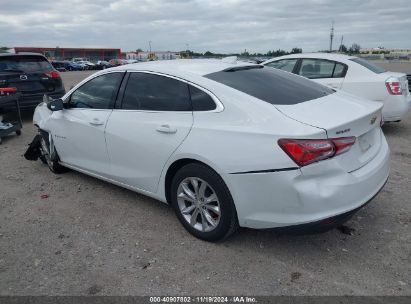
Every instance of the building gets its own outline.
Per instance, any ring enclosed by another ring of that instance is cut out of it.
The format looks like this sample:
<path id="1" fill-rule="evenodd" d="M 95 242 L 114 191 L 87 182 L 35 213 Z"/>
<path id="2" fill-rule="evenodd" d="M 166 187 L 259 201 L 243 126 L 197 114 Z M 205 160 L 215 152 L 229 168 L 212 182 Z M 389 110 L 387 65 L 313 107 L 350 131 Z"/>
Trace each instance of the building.
<path id="1" fill-rule="evenodd" d="M 113 48 L 64 48 L 56 47 L 52 48 L 42 47 L 14 47 L 14 53 L 29 52 L 40 53 L 44 55 L 48 58 L 54 60 L 70 60 L 73 58 L 86 58 L 91 61 L 104 60 L 117 59 L 121 59 L 121 49 Z"/>
<path id="2" fill-rule="evenodd" d="M 378 47 L 376 48 L 363 48 L 359 51 L 363 55 L 362 57 L 372 58 L 372 57 L 384 59 L 410 59 L 411 57 L 411 49 L 402 48 L 388 48 Z"/>
<path id="3" fill-rule="evenodd" d="M 136 51 L 132 51 L 134 52 L 127 52 L 126 55 L 126 59 L 129 60 L 138 60 L 142 61 L 155 60 L 166 60 L 179 59 L 180 57 L 180 53 L 178 52 L 164 51 L 158 51 L 146 52 L 142 51 L 138 52 Z"/>

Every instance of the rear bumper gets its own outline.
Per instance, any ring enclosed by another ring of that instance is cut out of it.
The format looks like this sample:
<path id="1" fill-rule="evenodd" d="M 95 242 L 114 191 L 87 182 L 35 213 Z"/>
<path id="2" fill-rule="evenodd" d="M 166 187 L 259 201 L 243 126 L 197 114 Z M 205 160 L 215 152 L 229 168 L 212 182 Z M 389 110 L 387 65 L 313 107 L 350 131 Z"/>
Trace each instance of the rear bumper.
<path id="1" fill-rule="evenodd" d="M 337 162 L 332 159 L 291 171 L 249 174 L 228 174 L 224 176 L 233 196 L 236 207 L 240 226 L 259 229 L 293 226 L 317 222 L 349 213 L 359 208 L 374 197 L 383 187 L 389 175 L 389 148 L 384 136 L 381 147 L 376 157 L 364 166 L 352 172 L 348 173 L 339 167 Z"/>
<path id="2" fill-rule="evenodd" d="M 276 232 L 280 232 L 294 234 L 310 234 L 321 233 L 326 232 L 332 229 L 339 227 L 352 218 L 353 215 L 373 200 L 380 192 L 384 187 L 388 180 L 388 178 L 384 184 L 373 197 L 364 204 L 358 207 L 357 208 L 341 214 L 324 219 L 317 221 L 304 224 L 289 226 L 273 228 L 269 229 Z"/>
<path id="3" fill-rule="evenodd" d="M 411 95 L 409 95 L 405 97 L 401 95 L 402 96 L 391 96 L 385 101 L 384 102 L 384 106 L 382 111 L 383 115 L 385 121 L 389 122 L 402 120 L 409 110 L 411 106 Z"/>

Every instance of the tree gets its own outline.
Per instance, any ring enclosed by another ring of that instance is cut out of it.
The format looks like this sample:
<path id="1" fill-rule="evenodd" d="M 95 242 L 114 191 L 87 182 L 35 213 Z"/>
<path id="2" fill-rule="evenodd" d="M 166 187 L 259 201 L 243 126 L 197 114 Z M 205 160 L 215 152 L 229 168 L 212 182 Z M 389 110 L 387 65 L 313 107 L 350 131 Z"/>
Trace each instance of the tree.
<path id="1" fill-rule="evenodd" d="M 351 47 L 349 49 L 349 53 L 352 54 L 359 54 L 360 52 L 361 47 L 357 43 L 353 43 Z"/>
<path id="2" fill-rule="evenodd" d="M 343 43 L 340 47 L 339 51 L 343 53 L 347 53 L 348 51 L 347 47 L 346 47 Z"/>
<path id="3" fill-rule="evenodd" d="M 302 53 L 302 49 L 300 48 L 294 48 L 291 50 L 291 54 L 295 54 Z"/>

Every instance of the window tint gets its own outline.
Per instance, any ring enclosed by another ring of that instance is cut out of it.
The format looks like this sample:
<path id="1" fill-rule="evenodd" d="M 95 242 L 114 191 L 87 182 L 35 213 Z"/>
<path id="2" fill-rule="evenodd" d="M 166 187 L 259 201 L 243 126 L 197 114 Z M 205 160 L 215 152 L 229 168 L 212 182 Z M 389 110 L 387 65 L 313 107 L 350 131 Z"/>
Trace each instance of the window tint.
<path id="1" fill-rule="evenodd" d="M 311 79 L 328 78 L 337 78 L 344 77 L 345 69 L 345 65 L 343 64 L 328 60 L 316 59 L 303 59 L 300 67 L 298 73 L 300 75 Z"/>
<path id="2" fill-rule="evenodd" d="M 0 57 L 0 72 L 15 71 L 19 71 L 24 73 L 41 72 L 47 71 L 53 69 L 52 65 L 42 56 L 18 55 L 20 56 L 5 56 Z"/>
<path id="3" fill-rule="evenodd" d="M 271 67 L 283 70 L 288 72 L 292 72 L 296 63 L 298 59 L 285 59 L 283 60 L 282 60 L 271 62 L 267 64 L 266 65 Z"/>
<path id="4" fill-rule="evenodd" d="M 204 75 L 208 78 L 221 83 L 252 96 L 272 104 L 287 105 L 295 104 L 322 97 L 334 93 L 334 91 L 322 85 L 313 82 L 307 79 L 276 69 L 260 66 L 247 66 Z"/>
<path id="5" fill-rule="evenodd" d="M 333 78 L 340 78 L 345 76 L 344 74 L 345 70 L 344 72 L 345 66 L 343 64 L 337 63 L 336 63 L 333 75 Z"/>
<path id="6" fill-rule="evenodd" d="M 331 61 L 314 59 L 303 59 L 298 74 L 305 77 L 310 78 L 332 78 L 333 71 L 335 63 Z"/>
<path id="7" fill-rule="evenodd" d="M 189 85 L 189 87 L 193 111 L 207 111 L 216 109 L 216 105 L 213 99 L 208 94 L 201 90 L 193 86 Z"/>
<path id="8" fill-rule="evenodd" d="M 187 84 L 183 82 L 168 77 L 145 73 L 131 73 L 127 85 L 124 95 L 122 105 L 122 109 L 141 110 L 164 111 L 191 111 L 190 97 Z"/>
<path id="9" fill-rule="evenodd" d="M 353 58 L 349 60 L 359 64 L 375 73 L 380 74 L 380 73 L 384 73 L 386 71 L 385 69 L 367 61 L 361 58 Z"/>
<path id="10" fill-rule="evenodd" d="M 124 73 L 110 73 L 94 78 L 83 85 L 74 92 L 73 93 L 70 98 L 70 108 L 83 108 L 106 109 L 112 108 L 118 89 L 120 83 Z"/>

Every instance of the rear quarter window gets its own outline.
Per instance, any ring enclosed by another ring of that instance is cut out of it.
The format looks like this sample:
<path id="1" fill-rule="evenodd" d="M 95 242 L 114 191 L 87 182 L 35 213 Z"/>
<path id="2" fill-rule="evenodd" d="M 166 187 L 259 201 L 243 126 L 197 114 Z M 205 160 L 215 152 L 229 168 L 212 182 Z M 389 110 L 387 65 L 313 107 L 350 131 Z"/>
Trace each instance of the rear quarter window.
<path id="1" fill-rule="evenodd" d="M 281 70 L 260 66 L 247 66 L 217 72 L 205 75 L 205 77 L 228 86 L 237 90 L 274 105 L 289 105 L 301 103 L 310 100 L 320 98 L 335 92 L 331 89 L 307 79 Z"/>
<path id="2" fill-rule="evenodd" d="M 375 73 L 380 74 L 386 72 L 386 70 L 385 69 L 370 62 L 361 58 L 351 58 L 353 59 L 348 59 L 362 66 Z"/>

